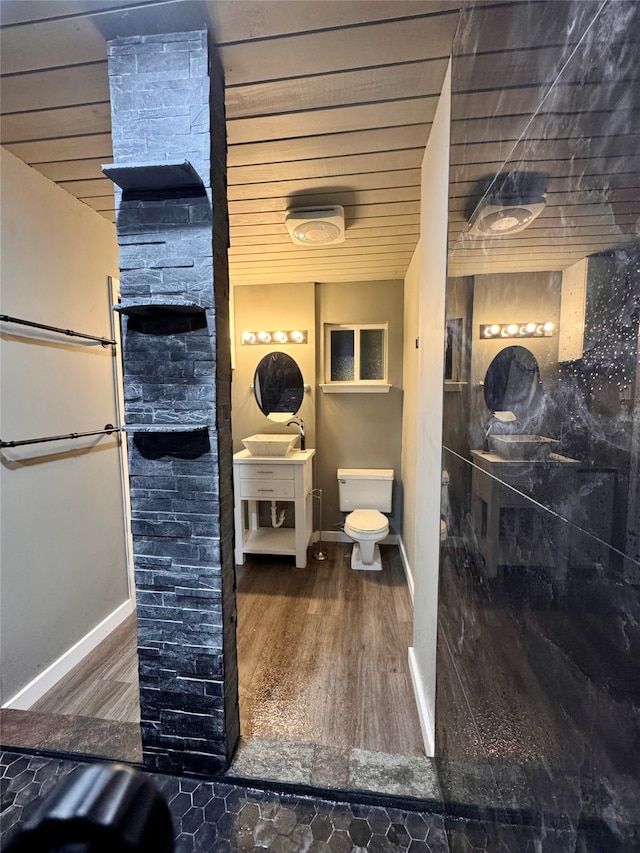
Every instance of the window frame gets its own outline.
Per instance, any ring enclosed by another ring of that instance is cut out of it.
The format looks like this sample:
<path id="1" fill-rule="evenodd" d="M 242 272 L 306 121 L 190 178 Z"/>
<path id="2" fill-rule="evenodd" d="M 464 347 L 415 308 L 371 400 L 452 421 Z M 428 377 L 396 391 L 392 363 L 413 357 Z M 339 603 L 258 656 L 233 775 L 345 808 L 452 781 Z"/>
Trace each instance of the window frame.
<path id="1" fill-rule="evenodd" d="M 388 371 L 389 335 L 388 322 L 383 323 L 325 323 L 324 342 L 324 372 L 325 382 L 320 386 L 323 392 L 384 392 L 389 390 L 391 386 L 388 381 Z M 360 371 L 361 334 L 362 330 L 372 330 L 383 331 L 383 379 L 358 379 Z M 331 380 L 331 359 L 332 351 L 331 344 L 333 331 L 352 331 L 354 335 L 354 378 L 350 380 Z"/>

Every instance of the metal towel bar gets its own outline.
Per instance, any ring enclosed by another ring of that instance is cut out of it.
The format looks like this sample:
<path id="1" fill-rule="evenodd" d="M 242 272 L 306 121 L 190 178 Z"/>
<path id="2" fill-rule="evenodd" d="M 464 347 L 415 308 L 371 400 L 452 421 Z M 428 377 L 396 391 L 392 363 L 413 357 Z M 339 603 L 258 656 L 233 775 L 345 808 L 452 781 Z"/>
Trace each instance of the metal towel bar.
<path id="1" fill-rule="evenodd" d="M 116 345 L 116 340 L 80 333 L 72 330 L 33 322 L 17 318 L 2 314 L 0 317 L 0 321 L 5 322 L 12 323 L 29 327 L 51 331 L 60 333 L 65 335 L 99 342 L 104 347 L 111 345 Z"/>
<path id="2" fill-rule="evenodd" d="M 11 447 L 56 441 L 59 440 L 74 439 L 91 436 L 108 434 L 120 432 L 120 428 L 116 427 L 111 424 L 106 424 L 102 430 L 79 433 L 74 433 L 23 440 L 11 441 L 0 441 L 0 448 Z"/>

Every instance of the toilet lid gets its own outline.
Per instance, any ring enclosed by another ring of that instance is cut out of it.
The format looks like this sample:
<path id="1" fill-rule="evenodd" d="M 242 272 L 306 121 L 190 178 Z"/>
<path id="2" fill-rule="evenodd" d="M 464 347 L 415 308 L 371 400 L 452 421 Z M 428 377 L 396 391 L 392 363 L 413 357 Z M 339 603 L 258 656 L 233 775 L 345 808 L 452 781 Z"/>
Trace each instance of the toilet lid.
<path id="1" fill-rule="evenodd" d="M 346 521 L 352 528 L 371 533 L 381 532 L 387 529 L 388 525 L 388 518 L 376 509 L 359 509 L 353 511 L 347 516 Z"/>

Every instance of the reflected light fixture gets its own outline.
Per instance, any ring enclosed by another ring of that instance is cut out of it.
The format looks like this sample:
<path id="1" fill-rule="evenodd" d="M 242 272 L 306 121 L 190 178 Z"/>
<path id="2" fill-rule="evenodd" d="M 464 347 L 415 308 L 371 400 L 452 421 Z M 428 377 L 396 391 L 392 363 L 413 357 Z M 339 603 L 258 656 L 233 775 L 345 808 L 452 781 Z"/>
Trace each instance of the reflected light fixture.
<path id="1" fill-rule="evenodd" d="M 344 207 L 337 205 L 332 206 L 322 206 L 288 209 L 285 218 L 285 224 L 293 242 L 297 245 L 311 248 L 345 242 Z"/>
<path id="2" fill-rule="evenodd" d="M 505 338 L 521 338 L 544 337 L 550 337 L 554 334 L 555 328 L 555 324 L 550 321 L 545 322 L 510 323 L 494 324 L 480 324 L 480 335 L 481 339 Z"/>
<path id="3" fill-rule="evenodd" d="M 546 202 L 546 197 L 541 193 L 528 199 L 508 198 L 487 198 L 472 215 L 470 222 L 470 232 L 473 236 L 498 237 L 520 232 L 527 228 L 544 209 Z"/>

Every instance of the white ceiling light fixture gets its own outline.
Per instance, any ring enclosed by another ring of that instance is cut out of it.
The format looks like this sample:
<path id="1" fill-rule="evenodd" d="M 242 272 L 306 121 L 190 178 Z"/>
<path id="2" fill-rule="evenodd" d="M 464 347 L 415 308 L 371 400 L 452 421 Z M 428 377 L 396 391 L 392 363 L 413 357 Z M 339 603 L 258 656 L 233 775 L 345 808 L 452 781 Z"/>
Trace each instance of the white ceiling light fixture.
<path id="1" fill-rule="evenodd" d="M 469 233 L 474 236 L 493 237 L 498 237 L 520 232 L 527 228 L 543 211 L 546 204 L 546 197 L 541 194 L 527 199 L 513 198 L 487 198 L 474 213 L 470 221 L 471 227 Z"/>
<path id="2" fill-rule="evenodd" d="M 285 223 L 292 240 L 295 244 L 312 248 L 326 245 L 342 243 L 345 239 L 344 207 L 336 205 L 337 206 L 321 206 L 302 208 L 290 208 L 286 214 Z"/>

